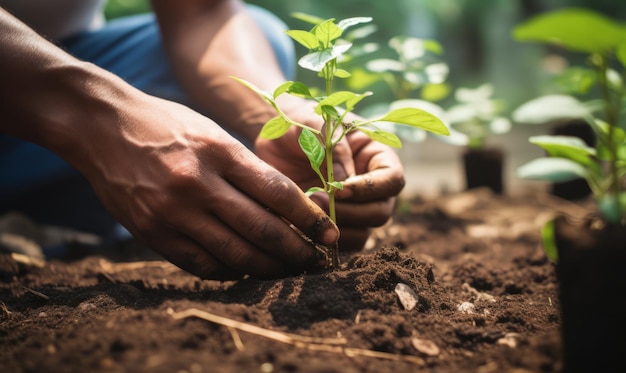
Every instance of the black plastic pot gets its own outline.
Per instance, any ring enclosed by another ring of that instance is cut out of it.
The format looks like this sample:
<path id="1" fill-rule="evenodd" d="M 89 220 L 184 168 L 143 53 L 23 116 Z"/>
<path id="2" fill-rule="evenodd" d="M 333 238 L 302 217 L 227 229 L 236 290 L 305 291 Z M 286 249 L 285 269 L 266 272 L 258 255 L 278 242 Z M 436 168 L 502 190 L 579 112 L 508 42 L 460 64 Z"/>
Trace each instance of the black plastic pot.
<path id="1" fill-rule="evenodd" d="M 562 327 L 564 372 L 611 372 L 623 369 L 626 350 L 626 313 L 622 305 L 626 290 L 626 227 L 606 224 L 598 217 L 591 217 L 578 221 L 569 220 L 561 215 L 555 221 L 555 237 L 559 255 L 557 267 L 562 315 Z"/>
<path id="2" fill-rule="evenodd" d="M 478 149 L 466 148 L 462 155 L 466 190 L 468 190 L 479 187 L 487 187 L 492 190 L 495 194 L 503 194 L 504 190 L 503 174 L 504 160 L 504 152 L 498 148 L 482 148 Z"/>

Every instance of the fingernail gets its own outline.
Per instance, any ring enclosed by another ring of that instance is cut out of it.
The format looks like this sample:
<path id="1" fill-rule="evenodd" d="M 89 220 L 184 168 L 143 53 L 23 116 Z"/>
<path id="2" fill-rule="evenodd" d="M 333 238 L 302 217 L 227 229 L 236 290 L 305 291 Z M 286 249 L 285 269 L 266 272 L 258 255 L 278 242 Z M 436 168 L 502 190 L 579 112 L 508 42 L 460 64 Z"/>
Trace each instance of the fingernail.
<path id="1" fill-rule="evenodd" d="M 322 232 L 321 240 L 324 245 L 328 246 L 336 243 L 339 237 L 339 233 L 338 229 L 334 226 L 332 227 L 327 229 Z"/>

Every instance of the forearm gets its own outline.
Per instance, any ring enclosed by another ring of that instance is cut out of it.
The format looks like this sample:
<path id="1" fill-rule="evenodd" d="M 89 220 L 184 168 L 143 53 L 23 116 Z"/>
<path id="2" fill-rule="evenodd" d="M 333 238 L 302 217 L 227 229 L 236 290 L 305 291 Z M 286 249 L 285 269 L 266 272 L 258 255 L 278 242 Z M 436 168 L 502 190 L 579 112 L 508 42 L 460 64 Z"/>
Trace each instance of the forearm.
<path id="1" fill-rule="evenodd" d="M 248 80 L 264 90 L 272 91 L 285 80 L 269 44 L 262 32 L 248 14 L 242 2 L 237 0 L 193 1 L 176 2 L 163 0 L 153 0 L 153 6 L 158 17 L 166 49 L 176 74 L 195 102 L 208 112 L 214 120 L 223 126 L 242 135 L 252 143 L 264 123 L 276 115 L 275 111 L 257 95 L 228 76 L 234 76 Z"/>
<path id="2" fill-rule="evenodd" d="M 0 59 L 0 109 L 2 116 L 0 123 L 0 132 L 36 143 L 53 151 L 75 166 L 81 168 L 83 162 L 94 156 L 89 142 L 96 138 L 102 139 L 97 132 L 107 127 L 114 127 L 118 113 L 112 108 L 119 107 L 131 94 L 132 90 L 116 77 L 91 64 L 79 61 L 49 42 L 4 10 L 0 8 L 0 49 L 3 55 Z"/>

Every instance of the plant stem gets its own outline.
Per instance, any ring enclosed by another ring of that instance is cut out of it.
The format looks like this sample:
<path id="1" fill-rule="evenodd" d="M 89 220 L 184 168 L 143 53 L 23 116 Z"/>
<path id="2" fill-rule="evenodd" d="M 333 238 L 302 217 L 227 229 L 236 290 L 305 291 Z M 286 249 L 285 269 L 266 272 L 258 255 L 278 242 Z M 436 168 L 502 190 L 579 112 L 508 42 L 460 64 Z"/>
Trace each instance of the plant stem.
<path id="1" fill-rule="evenodd" d="M 334 125 L 333 120 L 329 114 L 323 114 L 324 122 L 325 136 L 324 146 L 325 150 L 327 181 L 326 190 L 329 200 L 329 214 L 332 221 L 336 223 L 334 174 L 333 165 L 333 145 Z M 324 75 L 326 83 L 326 96 L 330 96 L 332 92 L 332 82 L 336 65 L 336 60 L 331 60 L 324 68 Z M 336 243 L 331 252 L 333 269 L 337 269 L 339 266 L 339 261 L 338 246 Z"/>
<path id="2" fill-rule="evenodd" d="M 613 193 L 616 200 L 616 205 L 620 212 L 621 217 L 623 213 L 620 204 L 617 200 L 621 192 L 620 179 L 617 164 L 618 161 L 616 145 L 614 139 L 614 128 L 618 125 L 620 105 L 621 97 L 617 96 L 617 103 L 614 102 L 609 88 L 609 84 L 607 80 L 608 64 L 606 56 L 602 55 L 600 59 L 599 76 L 602 93 L 605 103 L 605 112 L 606 120 L 609 125 L 608 132 L 608 142 L 607 146 L 609 153 L 609 162 L 610 184 L 608 187 Z"/>

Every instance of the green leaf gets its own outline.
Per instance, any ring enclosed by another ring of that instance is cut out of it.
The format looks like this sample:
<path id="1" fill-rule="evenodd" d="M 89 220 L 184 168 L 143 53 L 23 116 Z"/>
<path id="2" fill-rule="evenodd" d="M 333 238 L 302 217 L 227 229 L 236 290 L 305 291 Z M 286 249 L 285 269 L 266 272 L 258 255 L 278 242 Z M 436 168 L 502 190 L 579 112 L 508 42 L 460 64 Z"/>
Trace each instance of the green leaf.
<path id="1" fill-rule="evenodd" d="M 612 194 L 608 194 L 598 199 L 598 207 L 604 218 L 611 223 L 615 223 L 616 224 L 621 223 L 622 218 L 626 212 L 622 209 L 621 202 L 619 197 Z"/>
<path id="2" fill-rule="evenodd" d="M 613 49 L 625 40 L 626 34 L 626 28 L 611 19 L 599 13 L 584 8 L 566 8 L 539 15 L 517 26 L 513 32 L 514 39 L 518 41 L 534 41 L 560 45 L 570 50 L 589 53 L 598 53 Z"/>
<path id="3" fill-rule="evenodd" d="M 272 95 L 260 89 L 253 84 L 243 79 L 232 76 L 229 77 L 233 79 L 234 79 L 258 94 L 262 97 L 269 103 L 276 108 L 276 104 Z"/>
<path id="4" fill-rule="evenodd" d="M 313 50 L 319 48 L 321 45 L 320 41 L 317 36 L 310 32 L 302 30 L 287 30 L 286 33 L 293 39 L 297 42 L 302 45 L 309 50 Z"/>
<path id="5" fill-rule="evenodd" d="M 597 80 L 597 76 L 596 72 L 590 69 L 579 67 L 573 67 L 565 70 L 555 79 L 556 84 L 560 87 L 563 92 L 567 92 L 575 94 L 586 94 Z"/>
<path id="6" fill-rule="evenodd" d="M 316 135 L 307 129 L 303 129 L 298 139 L 301 148 L 307 157 L 313 169 L 318 172 L 324 160 L 325 154 L 324 148 L 323 148 Z"/>
<path id="7" fill-rule="evenodd" d="M 306 55 L 299 59 L 298 64 L 302 67 L 309 70 L 320 72 L 328 62 L 340 56 L 351 47 L 351 44 L 339 44 L 341 45 L 336 45 L 331 48 L 328 48 L 310 53 Z"/>
<path id="8" fill-rule="evenodd" d="M 338 22 L 337 25 L 340 29 L 344 30 L 349 27 L 359 24 L 371 22 L 373 18 L 369 17 L 354 17 L 350 18 L 344 19 Z"/>
<path id="9" fill-rule="evenodd" d="M 326 184 L 336 189 L 343 190 L 343 183 L 339 181 L 335 181 L 333 182 L 329 182 Z"/>
<path id="10" fill-rule="evenodd" d="M 609 133 L 611 126 L 609 123 L 599 119 L 595 119 L 592 123 L 593 128 L 598 136 L 597 157 L 603 160 L 608 160 L 610 157 L 610 152 L 608 148 L 609 142 Z M 626 132 L 621 127 L 613 126 L 613 143 L 618 151 L 618 159 L 621 159 L 623 150 L 620 149 L 626 144 Z"/>
<path id="11" fill-rule="evenodd" d="M 622 66 L 626 68 L 626 41 L 623 41 L 618 47 L 616 53 L 616 55 L 619 61 L 621 62 Z"/>
<path id="12" fill-rule="evenodd" d="M 334 72 L 334 76 L 338 78 L 348 78 L 352 75 L 349 72 L 343 69 L 338 69 Z"/>
<path id="13" fill-rule="evenodd" d="M 318 192 L 324 192 L 324 189 L 321 187 L 310 187 L 305 193 L 306 196 L 309 197 L 315 193 Z"/>
<path id="14" fill-rule="evenodd" d="M 282 84 L 274 90 L 273 94 L 273 98 L 275 99 L 282 94 L 288 91 L 290 88 L 294 83 L 293 81 L 288 81 Z"/>
<path id="15" fill-rule="evenodd" d="M 288 131 L 290 124 L 282 117 L 278 116 L 278 117 L 273 118 L 267 122 L 265 124 L 262 128 L 259 135 L 262 138 L 271 140 L 276 139 L 284 135 Z"/>
<path id="16" fill-rule="evenodd" d="M 512 114 L 512 118 L 515 122 L 523 124 L 542 124 L 559 119 L 583 118 L 591 114 L 582 102 L 571 96 L 567 95 L 546 95 L 529 101 L 517 108 Z"/>
<path id="17" fill-rule="evenodd" d="M 314 98 L 309 88 L 305 83 L 297 81 L 298 82 L 293 82 L 293 83 L 290 87 L 289 86 L 288 93 L 292 95 L 311 99 Z"/>
<path id="18" fill-rule="evenodd" d="M 548 220 L 544 225 L 541 230 L 541 236 L 545 253 L 548 258 L 554 262 L 558 262 L 558 251 L 555 237 L 554 220 Z"/>
<path id="19" fill-rule="evenodd" d="M 320 101 L 315 109 L 316 114 L 321 114 L 321 108 L 324 106 L 336 106 L 340 105 L 349 100 L 354 99 L 360 95 L 349 91 L 339 91 L 333 93 Z"/>
<path id="20" fill-rule="evenodd" d="M 294 12 L 290 15 L 294 18 L 315 25 L 325 21 L 325 19 L 312 15 L 301 12 Z"/>
<path id="21" fill-rule="evenodd" d="M 377 121 L 384 121 L 407 125 L 419 128 L 441 135 L 449 135 L 450 133 L 446 125 L 436 116 L 426 111 L 415 108 L 400 108 L 391 111 L 381 118 L 377 119 Z"/>
<path id="22" fill-rule="evenodd" d="M 328 105 L 322 105 L 315 108 L 319 108 L 320 113 L 317 113 L 321 115 L 323 113 L 334 119 L 338 119 L 340 116 L 337 110 L 334 106 Z"/>
<path id="23" fill-rule="evenodd" d="M 578 137 L 570 136 L 555 136 L 543 135 L 541 136 L 534 136 L 529 138 L 529 141 L 545 150 L 551 157 L 559 157 L 568 159 L 585 166 L 591 166 L 595 163 L 592 158 L 596 155 L 596 150 L 586 145 L 584 141 Z"/>
<path id="24" fill-rule="evenodd" d="M 429 101 L 439 101 L 446 97 L 450 94 L 450 86 L 444 83 L 440 83 L 438 84 L 426 84 L 422 89 L 421 96 L 424 100 Z"/>
<path id="25" fill-rule="evenodd" d="M 562 158 L 543 157 L 535 159 L 521 166 L 517 170 L 517 176 L 524 179 L 530 179 L 554 182 L 562 182 L 569 181 L 580 178 L 587 178 L 587 172 L 585 167 L 580 164 L 570 160 Z"/>
<path id="26" fill-rule="evenodd" d="M 334 19 L 329 19 L 315 26 L 311 31 L 319 40 L 323 49 L 329 48 L 332 44 L 332 42 L 341 36 L 344 31 L 334 23 Z"/>
<path id="27" fill-rule="evenodd" d="M 369 137 L 370 139 L 395 148 L 401 148 L 402 144 L 401 140 L 393 133 L 377 129 L 373 130 L 366 129 L 362 127 L 357 128 Z"/>

